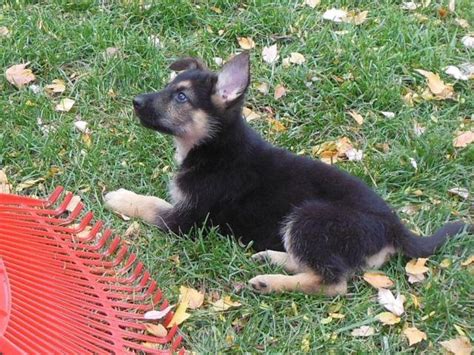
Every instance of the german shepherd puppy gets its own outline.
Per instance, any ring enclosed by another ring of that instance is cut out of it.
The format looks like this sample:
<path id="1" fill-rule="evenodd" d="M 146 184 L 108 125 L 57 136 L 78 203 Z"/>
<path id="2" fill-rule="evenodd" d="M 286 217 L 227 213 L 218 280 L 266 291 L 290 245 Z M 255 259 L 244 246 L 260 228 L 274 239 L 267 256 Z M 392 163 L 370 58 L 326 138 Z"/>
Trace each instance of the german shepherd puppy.
<path id="1" fill-rule="evenodd" d="M 346 293 L 348 277 L 357 269 L 380 267 L 390 256 L 399 251 L 410 257 L 425 257 L 431 255 L 447 238 L 462 231 L 467 226 L 461 222 L 447 223 L 430 238 L 421 238 L 406 228 L 391 208 L 375 193 L 360 180 L 330 165 L 277 148 L 262 139 L 246 122 L 242 115 L 244 97 L 250 82 L 249 53 L 243 52 L 229 61 L 219 73 L 210 72 L 200 60 L 188 57 L 174 62 L 169 68 L 182 72 L 160 92 L 138 95 L 132 101 L 137 115 L 145 127 L 174 136 L 178 169 L 170 185 L 171 204 L 157 197 L 139 195 L 123 189 L 105 195 L 105 203 L 108 208 L 133 217 L 139 217 L 163 229 L 177 233 L 187 233 L 193 226 L 207 223 L 220 228 L 221 233 L 235 235 L 247 243 L 252 242 L 258 253 L 252 257 L 256 260 L 281 265 L 290 275 L 277 274 L 259 275 L 249 281 L 252 288 L 263 293 L 298 290 L 307 293 L 321 293 L 332 296 Z"/>

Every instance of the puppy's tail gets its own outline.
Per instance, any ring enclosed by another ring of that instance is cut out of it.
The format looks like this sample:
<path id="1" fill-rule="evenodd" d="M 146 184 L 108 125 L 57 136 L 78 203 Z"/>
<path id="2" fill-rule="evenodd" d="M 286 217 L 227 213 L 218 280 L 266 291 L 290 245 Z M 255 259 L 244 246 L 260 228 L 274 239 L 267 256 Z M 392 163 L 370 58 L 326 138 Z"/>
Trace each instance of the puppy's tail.
<path id="1" fill-rule="evenodd" d="M 430 237 L 420 237 L 410 231 L 405 227 L 403 227 L 400 240 L 400 246 L 402 251 L 406 256 L 414 258 L 423 257 L 427 257 L 431 255 L 445 242 L 447 238 L 455 235 L 465 230 L 470 233 L 474 233 L 474 225 L 468 224 L 459 221 L 446 224 Z"/>

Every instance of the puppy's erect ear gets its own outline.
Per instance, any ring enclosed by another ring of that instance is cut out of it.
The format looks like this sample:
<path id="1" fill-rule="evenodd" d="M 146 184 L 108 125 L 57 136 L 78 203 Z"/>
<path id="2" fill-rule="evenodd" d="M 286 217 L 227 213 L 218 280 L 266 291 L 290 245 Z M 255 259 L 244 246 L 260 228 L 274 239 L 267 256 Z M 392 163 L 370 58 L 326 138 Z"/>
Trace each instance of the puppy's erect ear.
<path id="1" fill-rule="evenodd" d="M 200 60 L 196 58 L 189 57 L 187 58 L 183 58 L 178 60 L 171 64 L 169 68 L 176 71 L 180 71 L 197 69 L 202 70 L 207 69 L 206 65 Z"/>
<path id="2" fill-rule="evenodd" d="M 244 94 L 250 82 L 250 75 L 249 52 L 246 51 L 233 57 L 230 61 L 225 64 L 222 70 L 218 75 L 216 90 L 217 99 L 227 105 L 234 101 Z"/>

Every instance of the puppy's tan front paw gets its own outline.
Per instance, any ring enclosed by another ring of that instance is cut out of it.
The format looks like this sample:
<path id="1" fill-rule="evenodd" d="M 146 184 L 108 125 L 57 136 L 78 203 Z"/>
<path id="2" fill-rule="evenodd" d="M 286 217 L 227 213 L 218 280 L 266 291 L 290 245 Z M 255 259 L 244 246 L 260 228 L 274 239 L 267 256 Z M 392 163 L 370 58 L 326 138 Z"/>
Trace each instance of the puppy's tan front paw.
<path id="1" fill-rule="evenodd" d="M 264 275 L 259 275 L 249 280 L 249 284 L 252 288 L 254 290 L 260 293 L 266 294 L 271 292 L 270 280 L 267 280 L 267 277 Z"/>
<path id="2" fill-rule="evenodd" d="M 134 201 L 138 195 L 133 192 L 122 188 L 121 189 L 107 193 L 104 197 L 105 207 L 113 211 L 131 216 L 133 215 L 134 205 Z"/>

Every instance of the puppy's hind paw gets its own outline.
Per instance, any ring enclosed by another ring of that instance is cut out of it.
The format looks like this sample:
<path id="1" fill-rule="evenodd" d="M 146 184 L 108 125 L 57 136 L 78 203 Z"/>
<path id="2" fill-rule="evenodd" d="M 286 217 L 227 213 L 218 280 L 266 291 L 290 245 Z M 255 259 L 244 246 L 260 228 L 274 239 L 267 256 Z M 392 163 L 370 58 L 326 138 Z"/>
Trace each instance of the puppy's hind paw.
<path id="1" fill-rule="evenodd" d="M 259 275 L 249 280 L 249 284 L 252 289 L 260 293 L 264 294 L 269 293 L 271 292 L 270 283 L 266 279 L 265 275 Z"/>

